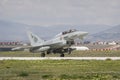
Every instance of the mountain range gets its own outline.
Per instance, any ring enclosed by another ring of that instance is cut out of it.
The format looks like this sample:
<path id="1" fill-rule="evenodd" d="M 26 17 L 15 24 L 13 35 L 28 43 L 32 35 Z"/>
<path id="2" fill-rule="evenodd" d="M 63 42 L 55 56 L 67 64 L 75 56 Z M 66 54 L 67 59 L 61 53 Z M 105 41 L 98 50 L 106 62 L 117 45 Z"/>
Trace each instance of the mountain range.
<path id="1" fill-rule="evenodd" d="M 120 25 L 116 25 L 118 26 L 115 26 L 111 28 L 104 30 L 95 34 L 90 35 L 88 38 L 89 40 L 100 41 L 111 41 L 115 40 L 116 41 L 120 41 Z"/>
<path id="2" fill-rule="evenodd" d="M 120 31 L 120 25 L 113 27 L 114 26 L 102 25 L 98 25 L 94 24 L 88 25 L 59 25 L 45 26 L 41 26 L 29 25 L 15 22 L 7 21 L 0 20 L 0 41 L 7 41 L 11 40 L 13 41 L 15 40 L 20 41 L 24 41 L 28 40 L 28 38 L 26 32 L 28 30 L 29 30 L 41 37 L 43 39 L 49 39 L 53 37 L 60 32 L 71 29 L 77 29 L 77 30 L 89 32 L 89 34 L 88 38 L 85 39 L 90 40 L 107 40 L 112 39 L 110 40 L 119 39 L 120 37 L 119 33 Z"/>

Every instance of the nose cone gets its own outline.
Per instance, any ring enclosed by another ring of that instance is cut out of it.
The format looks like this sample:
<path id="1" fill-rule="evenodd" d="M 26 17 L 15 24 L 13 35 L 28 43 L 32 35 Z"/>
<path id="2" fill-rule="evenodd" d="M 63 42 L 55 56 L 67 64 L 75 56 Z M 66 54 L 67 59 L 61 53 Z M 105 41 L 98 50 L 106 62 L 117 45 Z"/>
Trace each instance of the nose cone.
<path id="1" fill-rule="evenodd" d="M 84 37 L 84 36 L 88 35 L 88 32 L 78 32 L 78 34 L 77 34 L 79 39 L 83 39 Z"/>
<path id="2" fill-rule="evenodd" d="M 80 31 L 76 34 L 79 36 L 84 35 L 82 36 L 88 35 L 88 32 L 80 32 Z"/>
<path id="3" fill-rule="evenodd" d="M 81 33 L 85 36 L 88 35 L 88 32 L 83 32 Z"/>

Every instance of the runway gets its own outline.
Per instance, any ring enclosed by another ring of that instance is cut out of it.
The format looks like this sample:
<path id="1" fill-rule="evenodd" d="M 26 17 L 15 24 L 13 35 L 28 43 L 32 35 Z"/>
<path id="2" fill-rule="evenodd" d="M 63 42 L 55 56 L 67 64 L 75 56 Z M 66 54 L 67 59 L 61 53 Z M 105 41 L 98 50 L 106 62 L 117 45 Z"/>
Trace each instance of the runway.
<path id="1" fill-rule="evenodd" d="M 45 58 L 39 57 L 0 57 L 0 60 L 108 60 L 106 59 L 113 60 L 120 60 L 120 57 L 43 57 Z"/>

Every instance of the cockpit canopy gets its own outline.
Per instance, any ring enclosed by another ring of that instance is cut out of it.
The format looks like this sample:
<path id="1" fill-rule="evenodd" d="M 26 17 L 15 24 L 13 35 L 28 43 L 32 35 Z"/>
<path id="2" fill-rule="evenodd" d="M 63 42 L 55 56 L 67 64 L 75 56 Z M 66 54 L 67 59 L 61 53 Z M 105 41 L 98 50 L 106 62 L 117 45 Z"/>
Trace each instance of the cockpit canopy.
<path id="1" fill-rule="evenodd" d="M 76 29 L 70 29 L 70 30 L 62 32 L 62 36 L 63 35 L 70 33 L 77 31 Z"/>
<path id="2" fill-rule="evenodd" d="M 59 37 L 66 34 L 71 33 L 77 31 L 76 29 L 70 29 L 70 30 L 62 32 L 56 35 L 55 37 Z"/>

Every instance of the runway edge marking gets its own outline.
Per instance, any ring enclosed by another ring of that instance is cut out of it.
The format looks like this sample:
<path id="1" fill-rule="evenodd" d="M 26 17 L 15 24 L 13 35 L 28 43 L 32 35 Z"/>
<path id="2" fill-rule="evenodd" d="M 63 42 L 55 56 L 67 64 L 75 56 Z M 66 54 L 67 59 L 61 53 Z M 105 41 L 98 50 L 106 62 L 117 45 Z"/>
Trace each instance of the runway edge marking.
<path id="1" fill-rule="evenodd" d="M 0 57 L 0 60 L 108 60 L 106 59 L 115 60 L 120 60 L 120 57 L 43 57 L 45 58 L 39 57 Z"/>

